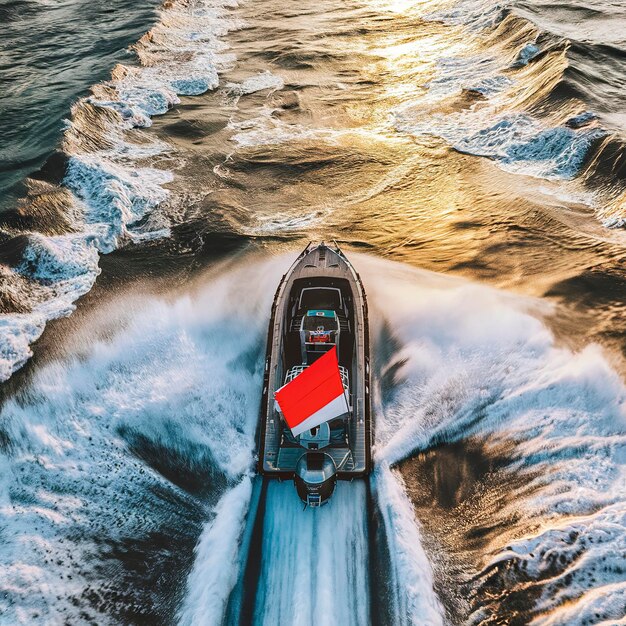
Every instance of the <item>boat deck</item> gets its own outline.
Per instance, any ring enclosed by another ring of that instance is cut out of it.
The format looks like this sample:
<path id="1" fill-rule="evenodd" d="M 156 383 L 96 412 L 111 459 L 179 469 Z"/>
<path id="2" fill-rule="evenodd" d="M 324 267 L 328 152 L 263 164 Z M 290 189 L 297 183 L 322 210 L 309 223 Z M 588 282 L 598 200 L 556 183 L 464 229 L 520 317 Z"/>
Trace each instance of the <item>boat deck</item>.
<path id="1" fill-rule="evenodd" d="M 261 426 L 259 470 L 262 475 L 289 478 L 293 475 L 298 460 L 306 452 L 305 448 L 290 444 L 281 445 L 282 435 L 281 418 L 274 405 L 274 391 L 283 385 L 288 367 L 285 363 L 284 342 L 287 333 L 292 332 L 293 317 L 289 320 L 288 299 L 295 281 L 327 279 L 331 281 L 343 282 L 350 293 L 353 313 L 353 328 L 344 321 L 343 328 L 354 333 L 354 340 L 348 354 L 351 383 L 350 403 L 353 412 L 347 423 L 349 445 L 331 445 L 321 449 L 333 458 L 339 479 L 348 479 L 369 474 L 371 463 L 369 377 L 369 344 L 367 314 L 367 304 L 360 278 L 341 251 L 324 246 L 309 247 L 301 254 L 281 281 L 275 297 L 268 336 L 268 345 L 261 416 Z"/>

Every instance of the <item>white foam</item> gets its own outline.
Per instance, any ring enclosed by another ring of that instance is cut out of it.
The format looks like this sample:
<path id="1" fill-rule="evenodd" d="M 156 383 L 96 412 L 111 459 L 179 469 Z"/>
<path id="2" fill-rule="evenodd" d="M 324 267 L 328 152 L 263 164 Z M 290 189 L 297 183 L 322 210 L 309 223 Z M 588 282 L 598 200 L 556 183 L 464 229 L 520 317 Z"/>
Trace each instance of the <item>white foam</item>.
<path id="1" fill-rule="evenodd" d="M 335 493 L 327 505 L 319 509 L 303 508 L 292 483 L 272 481 L 268 484 L 263 533 L 263 557 L 254 620 L 255 624 L 287 624 L 331 626 L 341 624 L 358 626 L 369 622 L 368 552 L 366 485 L 360 481 L 353 483 L 338 483 Z"/>
<path id="2" fill-rule="evenodd" d="M 239 484 L 222 497 L 215 510 L 213 519 L 206 526 L 196 547 L 194 565 L 187 582 L 187 592 L 179 620 L 180 626 L 211 626 L 223 623 L 224 617 L 229 596 L 241 573 L 239 567 L 239 550 L 252 491 L 252 482 L 250 476 L 245 476 Z"/>
<path id="3" fill-rule="evenodd" d="M 495 553 L 494 562 L 522 559 L 525 575 L 540 577 L 554 564 L 560 565 L 559 575 L 544 585 L 544 594 L 537 605 L 549 614 L 550 623 L 571 623 L 558 617 L 561 601 L 577 602 L 579 610 L 602 605 L 609 621 L 622 600 L 622 567 L 626 536 L 624 532 L 626 480 L 626 388 L 598 345 L 575 352 L 559 345 L 541 319 L 542 303 L 380 261 L 374 262 L 359 255 L 353 259 L 365 281 L 371 313 L 374 354 L 386 354 L 384 322 L 398 344 L 377 376 L 386 386 L 377 390 L 376 459 L 379 464 L 394 463 L 438 443 L 455 441 L 477 435 L 495 444 L 506 444 L 518 472 L 529 472 L 529 495 L 515 501 L 515 512 L 529 528 L 541 528 Z M 483 618 L 479 610 L 474 616 L 476 624 Z M 576 540 L 567 539 L 574 530 Z"/>
<path id="4" fill-rule="evenodd" d="M 611 623 L 624 616 L 624 601 L 626 597 L 626 583 L 623 576 L 624 555 L 626 550 L 626 508 L 623 503 L 602 509 L 591 515 L 558 523 L 535 536 L 517 540 L 500 553 L 493 563 L 514 559 L 524 563 L 524 575 L 533 578 L 548 578 L 538 603 L 538 610 L 545 609 L 546 615 L 532 622 L 540 625 L 582 625 L 588 623 L 589 616 L 595 616 L 594 623 Z M 555 575 L 553 571 L 555 564 L 561 570 Z M 553 610 L 555 606 L 564 606 L 564 609 Z"/>
<path id="5" fill-rule="evenodd" d="M 46 321 L 70 314 L 74 309 L 74 301 L 90 289 L 99 273 L 97 251 L 90 240 L 82 234 L 76 234 L 49 236 L 34 233 L 29 236 L 29 242 L 24 251 L 22 262 L 9 273 L 8 281 L 17 276 L 22 275 L 37 282 L 37 287 L 34 294 L 32 311 L 28 313 L 0 314 L 0 382 L 6 380 L 32 356 L 30 345 L 40 337 L 44 330 Z"/>
<path id="6" fill-rule="evenodd" d="M 40 314 L 14 314 L 10 315 L 2 314 L 0 318 L 0 382 L 6 380 L 16 371 L 25 364 L 32 355 L 30 344 L 37 340 L 44 331 L 46 319 Z"/>
<path id="7" fill-rule="evenodd" d="M 599 626 L 617 626 L 626 624 L 626 615 L 624 615 L 624 607 L 626 603 L 626 583 L 622 582 L 604 585 L 590 591 L 582 598 L 556 611 L 551 616 L 535 619 L 533 623 L 539 626 L 585 626 L 592 624 Z M 622 563 L 624 558 L 622 553 Z"/>
<path id="8" fill-rule="evenodd" d="M 109 322 L 117 316 L 124 325 L 110 340 L 82 346 L 82 358 L 51 364 L 39 370 L 22 396 L 5 404 L 0 415 L 12 447 L 12 459 L 3 458 L 0 505 L 5 540 L 0 550 L 0 587 L 12 603 L 2 607 L 14 622 L 29 623 L 36 612 L 52 620 L 61 606 L 73 611 L 70 598 L 88 584 L 69 563 L 69 553 L 77 559 L 77 546 L 65 533 L 90 538 L 94 518 L 102 525 L 97 535 L 118 538 L 154 524 L 143 512 L 153 503 L 144 489 L 165 484 L 163 478 L 128 455 L 125 441 L 138 437 L 162 446 L 173 454 L 217 468 L 230 483 L 241 483 L 218 506 L 199 543 L 184 615 L 197 614 L 208 601 L 220 613 L 241 567 L 237 555 L 249 494 L 248 472 L 252 461 L 266 320 L 258 311 L 269 311 L 274 289 L 292 254 L 267 263 L 254 262 L 214 279 L 196 295 L 171 301 L 123 299 L 127 314 L 102 314 Z M 364 279 L 370 305 L 375 379 L 388 387 L 376 390 L 376 475 L 372 478 L 386 533 L 397 597 L 392 602 L 400 623 L 438 623 L 442 620 L 417 522 L 391 464 L 434 443 L 477 435 L 512 445 L 525 466 L 540 476 L 531 495 L 519 503 L 519 510 L 540 529 L 495 552 L 494 560 L 522 557 L 531 573 L 540 574 L 553 557 L 565 556 L 567 567 L 540 601 L 552 623 L 567 623 L 568 610 L 554 609 L 564 599 L 584 616 L 594 607 L 611 619 L 623 594 L 618 568 L 624 550 L 626 407 L 625 387 L 596 345 L 577 352 L 558 346 L 540 316 L 551 309 L 539 302 L 353 253 L 351 257 Z M 292 484 L 273 483 L 268 490 L 257 622 L 327 619 L 329 624 L 368 622 L 368 549 L 364 484 L 340 484 L 330 504 L 318 511 L 302 510 Z M 207 561 L 218 548 L 228 563 L 213 580 Z M 568 573 L 573 576 L 571 585 L 557 585 Z M 391 352 L 384 325 L 394 333 Z M 71 585 L 60 575 L 74 574 Z M 131 481 L 142 488 L 126 489 Z"/>
<path id="9" fill-rule="evenodd" d="M 372 482 L 375 489 L 376 501 L 382 517 L 390 560 L 389 567 L 390 582 L 388 586 L 392 595 L 389 609 L 393 618 L 393 623 L 402 626 L 438 626 L 444 624 L 443 610 L 433 588 L 433 578 L 430 564 L 421 544 L 419 525 L 415 517 L 412 505 L 406 495 L 402 479 L 398 472 L 390 470 L 388 464 L 383 462 L 375 470 Z"/>
<path id="10" fill-rule="evenodd" d="M 85 203 L 85 213 L 86 229 L 93 238 L 99 250 L 104 253 L 110 252 L 117 248 L 122 237 L 132 232 L 132 225 L 148 214 L 167 198 L 169 192 L 161 186 L 173 180 L 172 172 L 144 167 L 137 167 L 130 169 L 113 161 L 103 159 L 98 155 L 71 157 L 64 183 Z"/>
<path id="11" fill-rule="evenodd" d="M 80 294 L 92 286 L 93 280 L 98 272 L 96 251 L 89 241 L 82 235 L 69 235 L 47 236 L 33 233 L 29 239 L 29 243 L 24 252 L 22 262 L 15 270 L 36 280 L 49 284 L 54 284 L 57 296 L 67 296 L 70 301 L 76 298 L 73 293 L 76 289 Z"/>

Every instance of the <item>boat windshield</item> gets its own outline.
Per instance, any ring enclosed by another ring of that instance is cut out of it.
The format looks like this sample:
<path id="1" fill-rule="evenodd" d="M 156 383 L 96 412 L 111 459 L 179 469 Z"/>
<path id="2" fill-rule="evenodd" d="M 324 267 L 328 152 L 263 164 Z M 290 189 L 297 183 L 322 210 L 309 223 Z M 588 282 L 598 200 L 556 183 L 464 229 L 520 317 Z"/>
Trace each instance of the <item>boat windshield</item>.
<path id="1" fill-rule="evenodd" d="M 340 310 L 342 304 L 340 290 L 336 288 L 320 287 L 314 288 L 306 288 L 302 290 L 299 305 L 301 309 L 317 309 Z"/>

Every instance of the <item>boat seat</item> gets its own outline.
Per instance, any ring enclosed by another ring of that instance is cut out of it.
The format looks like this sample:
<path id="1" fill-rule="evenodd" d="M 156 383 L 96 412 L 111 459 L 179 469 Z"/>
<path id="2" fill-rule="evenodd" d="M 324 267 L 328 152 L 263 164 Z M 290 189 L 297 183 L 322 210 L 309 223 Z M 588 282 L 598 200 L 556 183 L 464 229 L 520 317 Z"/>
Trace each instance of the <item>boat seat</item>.
<path id="1" fill-rule="evenodd" d="M 299 332 L 300 330 L 303 315 L 302 314 L 298 314 L 293 317 L 291 321 L 290 327 L 290 331 L 293 332 Z"/>
<path id="2" fill-rule="evenodd" d="M 344 315 L 340 314 L 337 315 L 340 327 L 340 331 L 343 332 L 349 332 L 351 331 L 350 322 L 348 318 Z"/>

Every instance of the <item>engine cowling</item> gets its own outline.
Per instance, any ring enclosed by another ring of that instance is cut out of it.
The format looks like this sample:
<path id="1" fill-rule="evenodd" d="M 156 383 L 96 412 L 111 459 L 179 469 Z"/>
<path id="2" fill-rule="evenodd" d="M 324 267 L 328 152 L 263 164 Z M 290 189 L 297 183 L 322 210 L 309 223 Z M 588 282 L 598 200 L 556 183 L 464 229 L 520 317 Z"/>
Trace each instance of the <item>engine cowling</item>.
<path id="1" fill-rule="evenodd" d="M 330 455 L 322 452 L 309 452 L 303 454 L 298 461 L 295 471 L 294 482 L 298 495 L 307 506 L 318 507 L 326 503 L 334 492 L 337 479 L 335 463 Z"/>

